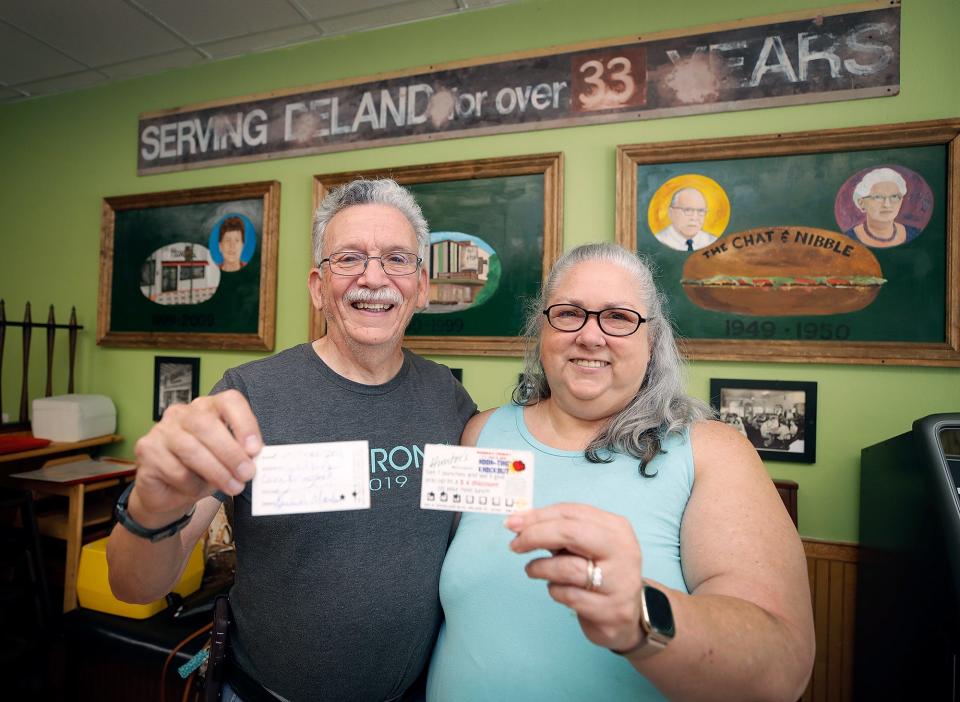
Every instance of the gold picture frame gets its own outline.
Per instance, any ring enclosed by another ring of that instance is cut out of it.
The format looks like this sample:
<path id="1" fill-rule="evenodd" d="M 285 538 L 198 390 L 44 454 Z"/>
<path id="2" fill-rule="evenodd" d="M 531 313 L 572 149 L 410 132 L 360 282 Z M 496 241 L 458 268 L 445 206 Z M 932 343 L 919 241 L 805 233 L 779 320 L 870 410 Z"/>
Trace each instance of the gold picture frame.
<path id="1" fill-rule="evenodd" d="M 104 198 L 102 208 L 97 343 L 106 346 L 149 348 L 256 350 L 273 350 L 275 335 L 275 311 L 280 183 L 269 181 Z M 220 249 L 226 233 L 228 242 L 233 241 L 233 248 Z"/>
<path id="2" fill-rule="evenodd" d="M 658 271 L 658 283 L 668 300 L 686 355 L 692 359 L 890 365 L 960 366 L 960 179 L 960 119 L 768 135 L 618 146 L 617 155 L 617 242 L 650 257 Z M 751 308 L 695 297 L 696 285 L 767 285 L 769 289 L 834 284 L 839 289 L 882 285 L 870 302 L 809 311 L 780 296 L 782 307 Z M 864 174 L 896 172 L 907 187 L 897 198 L 896 221 L 904 241 L 885 248 L 859 234 L 869 221 L 865 203 L 872 198 L 856 189 L 869 181 Z M 883 271 L 842 279 L 839 263 L 833 274 L 811 269 L 801 276 L 788 268 L 788 243 L 820 244 L 846 256 L 866 249 Z M 672 208 L 702 218 L 701 232 L 716 238 L 693 252 L 673 250 L 656 230 L 669 222 L 662 214 Z M 762 277 L 755 263 L 764 257 L 758 253 L 742 270 L 723 270 L 747 248 L 769 247 L 769 260 L 781 262 Z M 686 206 L 674 200 L 681 190 L 699 190 L 701 206 Z M 715 277 L 690 275 L 693 269 L 708 269 Z"/>
<path id="3" fill-rule="evenodd" d="M 480 306 L 448 305 L 458 309 L 449 312 L 435 303 L 434 312 L 418 312 L 408 328 L 403 345 L 421 354 L 496 356 L 521 356 L 524 350 L 520 332 L 522 298 L 537 295 L 541 282 L 562 250 L 563 157 L 560 153 L 539 154 L 336 173 L 314 176 L 314 210 L 330 190 L 353 179 L 390 177 L 411 189 L 421 206 L 434 234 L 441 231 L 470 243 L 493 244 L 489 258 L 491 276 L 497 270 L 499 287 Z M 311 306 L 308 334 L 311 341 L 326 333 L 323 315 Z M 509 245 L 510 259 L 501 259 L 495 252 Z M 443 281 L 435 278 L 431 296 Z M 509 274 L 514 276 L 506 287 L 502 284 Z M 431 271 L 429 259 L 423 263 Z M 485 333 L 470 333 L 472 328 Z"/>

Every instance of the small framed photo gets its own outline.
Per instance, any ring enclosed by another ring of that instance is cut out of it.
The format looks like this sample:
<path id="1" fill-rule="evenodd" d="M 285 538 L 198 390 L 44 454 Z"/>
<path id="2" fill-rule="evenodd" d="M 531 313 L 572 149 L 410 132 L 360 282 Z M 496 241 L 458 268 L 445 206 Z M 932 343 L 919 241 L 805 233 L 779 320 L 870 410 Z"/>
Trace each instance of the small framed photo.
<path id="1" fill-rule="evenodd" d="M 199 367 L 200 359 L 196 357 L 178 357 L 156 356 L 155 360 L 154 377 L 153 412 L 153 420 L 159 421 L 167 407 L 174 404 L 187 404 L 199 395 Z"/>
<path id="2" fill-rule="evenodd" d="M 764 460 L 788 461 L 814 464 L 816 457 L 816 433 L 817 387 L 816 382 L 710 379 L 711 404 L 725 423 L 729 424 L 745 435 Z"/>

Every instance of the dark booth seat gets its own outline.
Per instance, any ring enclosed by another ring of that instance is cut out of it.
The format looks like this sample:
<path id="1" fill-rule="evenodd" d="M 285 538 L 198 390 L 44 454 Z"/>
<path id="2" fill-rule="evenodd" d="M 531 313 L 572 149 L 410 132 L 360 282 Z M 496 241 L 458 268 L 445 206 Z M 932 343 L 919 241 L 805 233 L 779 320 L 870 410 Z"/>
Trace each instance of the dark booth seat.
<path id="1" fill-rule="evenodd" d="M 171 607 L 147 619 L 137 620 L 79 608 L 63 616 L 63 626 L 65 650 L 66 687 L 73 700 L 103 702 L 136 700 L 140 702 L 173 702 L 181 699 L 184 683 L 175 670 L 198 652 L 208 638 L 205 632 L 183 646 L 171 661 L 164 679 L 165 699 L 160 698 L 161 678 L 165 661 L 178 644 L 210 622 L 210 617 L 206 612 L 184 619 L 174 619 Z"/>

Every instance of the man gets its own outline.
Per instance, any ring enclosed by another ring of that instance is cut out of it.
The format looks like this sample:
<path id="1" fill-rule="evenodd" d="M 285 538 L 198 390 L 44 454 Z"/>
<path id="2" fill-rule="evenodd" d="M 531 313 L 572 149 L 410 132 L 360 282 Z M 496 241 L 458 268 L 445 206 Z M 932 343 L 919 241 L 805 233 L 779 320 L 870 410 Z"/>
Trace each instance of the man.
<path id="1" fill-rule="evenodd" d="M 675 192 L 668 207 L 668 217 L 672 224 L 654 235 L 658 241 L 674 249 L 684 251 L 693 251 L 712 244 L 717 238 L 713 235 L 702 230 L 706 215 L 708 211 L 706 199 L 700 191 L 692 187 L 686 187 Z"/>
<path id="2" fill-rule="evenodd" d="M 224 220 L 219 229 L 219 246 L 223 261 L 220 266 L 221 270 L 225 272 L 236 272 L 246 265 L 241 259 L 245 241 L 244 222 L 239 217 L 233 216 Z"/>
<path id="3" fill-rule="evenodd" d="M 139 472 L 127 503 L 128 523 L 115 526 L 108 545 L 111 585 L 120 599 L 143 602 L 162 597 L 175 583 L 192 548 L 219 508 L 215 490 L 234 496 L 237 573 L 230 597 L 235 625 L 230 637 L 235 664 L 227 683 L 248 702 L 261 697 L 260 686 L 288 700 L 400 700 L 428 660 L 440 618 L 438 579 L 452 520 L 448 513 L 419 509 L 421 451 L 425 443 L 458 443 L 462 428 L 477 407 L 447 369 L 401 349 L 402 335 L 416 308 L 427 303 L 428 278 L 421 261 L 430 240 L 427 225 L 412 195 L 392 181 L 355 181 L 331 192 L 318 209 L 314 229 L 314 267 L 307 280 L 313 302 L 325 315 L 328 333 L 320 339 L 228 371 L 210 396 L 168 410 L 161 421 L 136 444 Z M 371 510 L 252 517 L 250 499 L 255 457 L 263 445 L 364 439 L 371 444 Z M 174 536 L 152 542 L 142 535 L 180 521 L 194 508 L 190 522 Z"/>

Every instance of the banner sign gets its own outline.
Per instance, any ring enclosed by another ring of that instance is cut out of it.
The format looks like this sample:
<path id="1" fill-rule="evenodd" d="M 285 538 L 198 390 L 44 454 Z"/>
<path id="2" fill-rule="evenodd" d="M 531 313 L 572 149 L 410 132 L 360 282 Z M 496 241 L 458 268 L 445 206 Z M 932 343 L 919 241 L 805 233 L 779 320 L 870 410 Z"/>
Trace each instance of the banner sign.
<path id="1" fill-rule="evenodd" d="M 899 92 L 900 3 L 871 2 L 815 13 L 797 13 L 703 28 L 695 33 L 672 32 L 455 64 L 373 78 L 271 93 L 142 115 L 139 123 L 138 168 L 139 175 L 233 163 L 457 137 L 787 105 L 895 95 Z"/>

